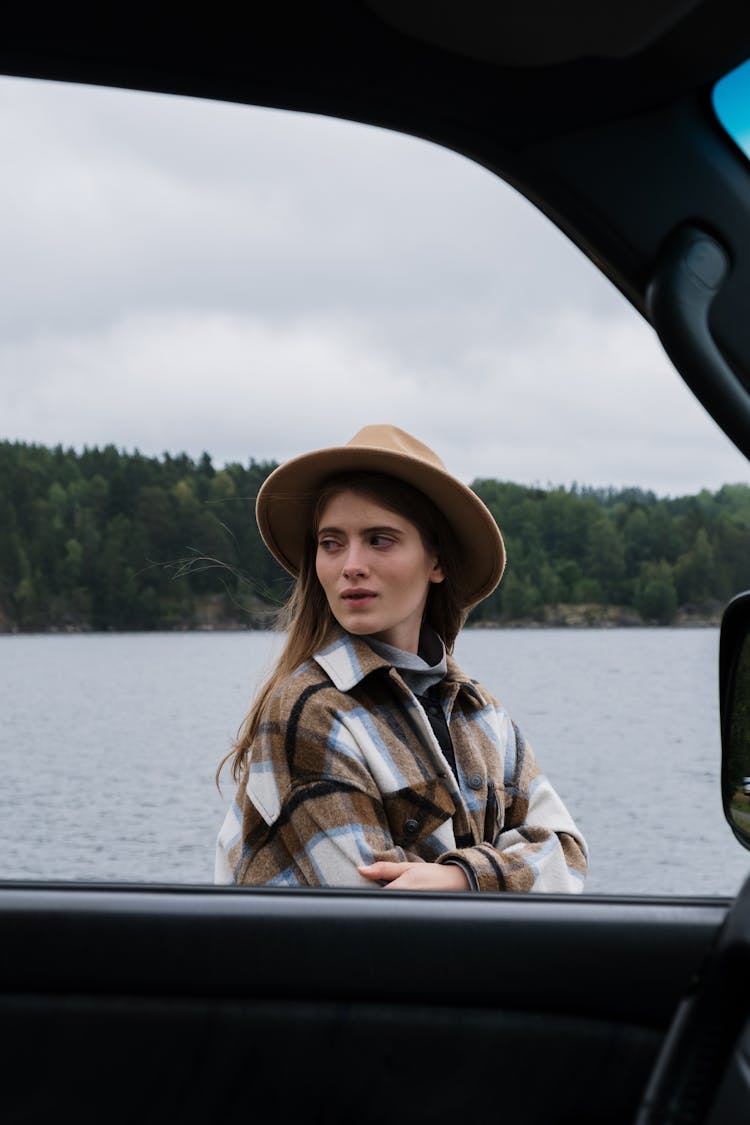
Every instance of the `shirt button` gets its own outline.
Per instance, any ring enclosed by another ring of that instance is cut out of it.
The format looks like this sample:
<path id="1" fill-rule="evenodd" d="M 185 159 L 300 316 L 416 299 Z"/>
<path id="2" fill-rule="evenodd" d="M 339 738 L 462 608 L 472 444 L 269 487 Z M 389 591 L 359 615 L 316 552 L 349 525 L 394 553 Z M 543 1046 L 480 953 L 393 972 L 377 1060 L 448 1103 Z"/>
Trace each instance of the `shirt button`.
<path id="1" fill-rule="evenodd" d="M 475 790 L 481 789 L 483 786 L 483 777 L 479 774 L 474 773 L 468 778 L 468 783 L 471 788 Z"/>
<path id="2" fill-rule="evenodd" d="M 411 818 L 406 820 L 404 827 L 405 834 L 409 836 L 413 836 L 417 834 L 419 830 L 419 822 L 415 819 Z"/>

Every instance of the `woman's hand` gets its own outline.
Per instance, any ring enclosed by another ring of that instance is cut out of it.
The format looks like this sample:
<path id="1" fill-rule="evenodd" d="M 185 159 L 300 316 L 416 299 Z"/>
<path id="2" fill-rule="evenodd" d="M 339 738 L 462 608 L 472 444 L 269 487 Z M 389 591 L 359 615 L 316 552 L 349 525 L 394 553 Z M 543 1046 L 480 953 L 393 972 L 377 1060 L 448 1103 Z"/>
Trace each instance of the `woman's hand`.
<path id="1" fill-rule="evenodd" d="M 382 883 L 385 889 L 409 890 L 464 891 L 470 890 L 469 880 L 461 867 L 456 864 L 379 861 L 370 865 L 358 867 L 358 871 L 365 877 Z"/>

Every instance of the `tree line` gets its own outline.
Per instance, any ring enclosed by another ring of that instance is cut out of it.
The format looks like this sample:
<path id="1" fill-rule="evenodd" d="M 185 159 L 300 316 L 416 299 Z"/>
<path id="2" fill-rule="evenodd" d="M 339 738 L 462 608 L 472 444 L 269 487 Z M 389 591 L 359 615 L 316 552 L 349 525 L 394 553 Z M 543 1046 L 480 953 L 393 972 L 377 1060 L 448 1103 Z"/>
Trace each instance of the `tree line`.
<path id="1" fill-rule="evenodd" d="M 53 629 L 136 630 L 267 625 L 289 590 L 289 578 L 264 548 L 254 521 L 254 498 L 275 462 L 231 463 L 217 469 L 206 452 L 197 461 L 184 454 L 155 458 L 109 446 L 74 450 L 0 441 L 0 629 L 27 631 Z M 642 489 L 537 488 L 483 478 L 471 485 L 499 521 L 510 560 L 500 588 L 472 612 L 472 623 L 556 621 L 562 608 L 584 607 L 589 621 L 615 612 L 615 620 L 667 624 L 679 617 L 715 614 L 732 595 L 750 584 L 750 487 L 740 483 L 679 498 L 662 498 Z"/>

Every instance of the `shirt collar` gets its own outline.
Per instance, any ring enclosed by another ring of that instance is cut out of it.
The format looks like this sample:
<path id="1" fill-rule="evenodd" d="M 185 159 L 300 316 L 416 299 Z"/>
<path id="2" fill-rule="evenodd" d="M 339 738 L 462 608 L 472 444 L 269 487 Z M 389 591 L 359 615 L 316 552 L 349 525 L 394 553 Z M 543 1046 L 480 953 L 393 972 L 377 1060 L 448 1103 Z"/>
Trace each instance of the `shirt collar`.
<path id="1" fill-rule="evenodd" d="M 392 668 L 391 662 L 376 653 L 364 639 L 339 629 L 326 647 L 313 655 L 313 659 L 328 676 L 336 688 L 344 693 L 350 691 L 375 670 Z M 463 673 L 451 656 L 446 656 L 447 669 L 445 683 L 454 683 L 465 690 L 475 703 L 484 706 L 485 700 L 476 683 Z"/>
<path id="2" fill-rule="evenodd" d="M 349 691 L 375 670 L 382 668 L 390 668 L 390 663 L 383 657 L 378 655 L 363 639 L 339 629 L 332 641 L 323 649 L 313 655 L 313 659 L 329 677 L 336 688 L 345 692 Z"/>
<path id="3" fill-rule="evenodd" d="M 437 678 L 442 678 L 447 670 L 445 646 L 435 632 L 430 630 L 429 647 L 431 653 L 435 658 L 431 664 L 421 654 L 408 652 L 370 637 L 367 638 L 367 643 L 376 653 L 386 659 L 393 666 L 402 671 L 416 672 L 424 674 L 434 673 Z"/>

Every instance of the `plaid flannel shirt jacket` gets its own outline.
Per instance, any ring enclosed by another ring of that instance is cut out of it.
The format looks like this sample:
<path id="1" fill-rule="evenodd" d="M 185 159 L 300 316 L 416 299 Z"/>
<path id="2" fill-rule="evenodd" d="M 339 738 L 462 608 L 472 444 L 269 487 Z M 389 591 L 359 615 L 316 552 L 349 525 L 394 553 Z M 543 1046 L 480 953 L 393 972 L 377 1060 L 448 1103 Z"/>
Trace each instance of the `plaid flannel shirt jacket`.
<path id="1" fill-rule="evenodd" d="M 581 891 L 587 864 L 586 844 L 564 805 L 538 767 L 533 752 L 505 710 L 448 658 L 447 675 L 439 685 L 455 753 L 457 777 L 444 757 L 421 704 L 397 672 L 363 640 L 344 632 L 280 685 L 270 701 L 235 799 L 218 836 L 215 881 L 255 885 L 376 887 L 357 872 L 357 866 L 381 860 L 459 863 L 476 891 Z"/>

